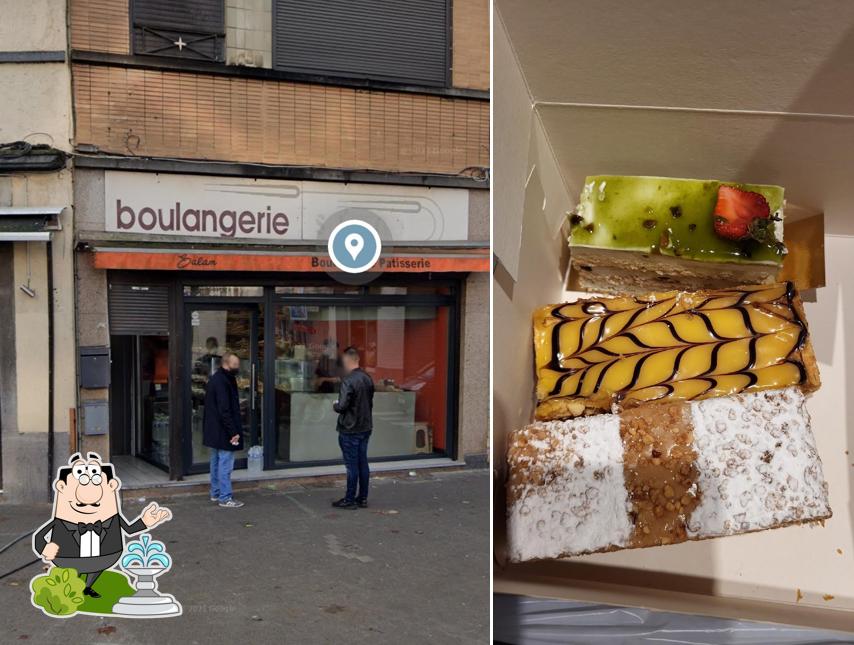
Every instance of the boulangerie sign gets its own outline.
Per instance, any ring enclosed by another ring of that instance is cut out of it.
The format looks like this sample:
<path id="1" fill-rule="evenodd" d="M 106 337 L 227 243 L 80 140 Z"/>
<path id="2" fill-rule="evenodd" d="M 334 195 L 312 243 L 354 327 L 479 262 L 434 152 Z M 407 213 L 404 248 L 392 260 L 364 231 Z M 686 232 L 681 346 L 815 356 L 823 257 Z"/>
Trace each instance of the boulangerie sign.
<path id="1" fill-rule="evenodd" d="M 251 178 L 107 171 L 105 175 L 105 230 L 118 233 L 268 240 L 301 240 L 316 241 L 324 239 L 324 224 L 329 218 L 343 216 L 364 218 L 367 214 L 383 223 L 391 239 L 397 241 L 465 241 L 468 237 L 468 190 L 456 189 L 328 182 L 265 180 Z"/>

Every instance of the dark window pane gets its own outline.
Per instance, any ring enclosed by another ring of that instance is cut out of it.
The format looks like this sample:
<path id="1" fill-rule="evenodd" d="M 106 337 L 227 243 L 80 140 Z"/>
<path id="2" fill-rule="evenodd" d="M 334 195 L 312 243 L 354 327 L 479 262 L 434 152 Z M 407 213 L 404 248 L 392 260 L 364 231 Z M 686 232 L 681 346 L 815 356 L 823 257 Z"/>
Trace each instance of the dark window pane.
<path id="1" fill-rule="evenodd" d="M 339 285 L 319 286 L 281 286 L 275 287 L 275 293 L 279 295 L 292 295 L 317 294 L 321 295 L 340 294 L 357 294 L 361 293 L 361 288 L 357 287 L 337 284 Z"/>
<path id="2" fill-rule="evenodd" d="M 141 417 L 137 435 L 138 444 L 135 449 L 137 453 L 164 467 L 169 467 L 169 375 L 168 371 L 169 353 L 169 337 L 141 336 L 139 340 L 139 371 L 138 378 L 141 401 Z"/>
<path id="3" fill-rule="evenodd" d="M 218 286 L 196 285 L 184 285 L 183 292 L 185 296 L 222 297 L 259 297 L 263 296 L 263 287 L 259 286 Z"/>
<path id="4" fill-rule="evenodd" d="M 368 293 L 372 295 L 451 295 L 451 288 L 447 286 L 415 285 L 417 286 L 369 286 Z"/>
<path id="5" fill-rule="evenodd" d="M 223 61 L 224 37 L 224 2 L 220 0 L 186 0 L 178 2 L 174 0 L 132 0 L 132 36 L 134 53 L 201 60 Z"/>
<path id="6" fill-rule="evenodd" d="M 274 11 L 274 68 L 283 70 L 440 86 L 445 86 L 448 69 L 448 0 L 291 0 L 276 0 Z"/>

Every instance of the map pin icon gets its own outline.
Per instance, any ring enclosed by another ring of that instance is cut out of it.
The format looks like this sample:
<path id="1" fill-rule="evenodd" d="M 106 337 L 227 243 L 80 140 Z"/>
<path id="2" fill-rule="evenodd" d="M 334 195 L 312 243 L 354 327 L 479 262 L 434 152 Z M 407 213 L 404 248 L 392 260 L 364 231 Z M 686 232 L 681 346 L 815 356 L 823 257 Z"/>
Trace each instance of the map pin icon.
<path id="1" fill-rule="evenodd" d="M 364 247 L 365 243 L 363 236 L 357 233 L 352 233 L 346 236 L 344 244 L 347 251 L 354 262 L 361 252 Z"/>

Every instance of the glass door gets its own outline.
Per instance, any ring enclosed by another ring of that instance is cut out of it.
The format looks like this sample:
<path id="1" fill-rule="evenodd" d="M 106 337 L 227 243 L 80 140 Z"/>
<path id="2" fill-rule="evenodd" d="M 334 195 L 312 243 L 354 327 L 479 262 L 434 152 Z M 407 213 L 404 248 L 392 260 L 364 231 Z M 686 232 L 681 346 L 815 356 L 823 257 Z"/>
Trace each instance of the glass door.
<path id="1" fill-rule="evenodd" d="M 263 379 L 261 308 L 256 304 L 244 304 L 224 305 L 187 303 L 186 309 L 188 336 L 188 364 L 190 372 L 189 420 L 190 440 L 184 443 L 184 471 L 190 473 L 205 472 L 209 470 L 210 451 L 203 444 L 204 400 L 208 380 L 221 366 L 222 357 L 227 351 L 236 354 L 240 360 L 240 370 L 237 379 L 243 431 L 244 449 L 237 453 L 236 468 L 245 467 L 248 448 L 254 445 L 261 445 L 261 426 Z"/>
<path id="2" fill-rule="evenodd" d="M 170 450 L 170 412 L 169 337 L 157 335 L 111 335 L 110 340 L 111 351 L 110 420 L 110 452 L 112 456 L 126 455 L 143 459 L 168 472 Z"/>

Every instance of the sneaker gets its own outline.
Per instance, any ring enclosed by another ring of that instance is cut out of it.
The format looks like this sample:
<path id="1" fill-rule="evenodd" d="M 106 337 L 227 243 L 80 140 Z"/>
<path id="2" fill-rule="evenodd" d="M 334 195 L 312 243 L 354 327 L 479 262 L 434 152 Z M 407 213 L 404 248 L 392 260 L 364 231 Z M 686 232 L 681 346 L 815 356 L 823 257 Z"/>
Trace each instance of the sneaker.
<path id="1" fill-rule="evenodd" d="M 343 509 L 354 510 L 358 508 L 356 501 L 350 501 L 345 498 L 343 498 L 337 501 L 332 502 L 332 506 L 336 508 Z"/>
<path id="2" fill-rule="evenodd" d="M 219 502 L 219 506 L 225 508 L 239 508 L 245 505 L 244 503 L 236 500 L 232 498 L 228 500 Z"/>
<path id="3" fill-rule="evenodd" d="M 211 502 L 219 502 L 219 497 L 217 496 L 211 496 L 210 499 Z"/>
<path id="4" fill-rule="evenodd" d="M 368 503 L 366 499 L 358 499 L 357 498 L 356 503 L 359 508 L 366 508 L 368 507 Z"/>

